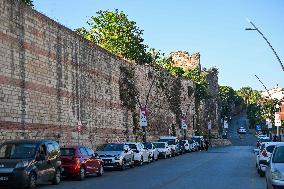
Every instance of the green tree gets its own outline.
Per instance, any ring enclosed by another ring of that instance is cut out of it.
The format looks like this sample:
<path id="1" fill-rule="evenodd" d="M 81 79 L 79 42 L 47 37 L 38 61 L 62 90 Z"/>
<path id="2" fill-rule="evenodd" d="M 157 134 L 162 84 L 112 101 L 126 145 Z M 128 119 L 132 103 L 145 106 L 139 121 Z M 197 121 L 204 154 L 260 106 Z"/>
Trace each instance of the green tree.
<path id="1" fill-rule="evenodd" d="M 88 30 L 84 27 L 76 29 L 77 32 L 85 38 L 93 42 L 115 54 L 131 61 L 134 61 L 139 64 L 152 63 L 153 60 L 151 54 L 146 52 L 146 49 L 149 47 L 143 43 L 144 39 L 142 37 L 143 31 L 136 26 L 136 22 L 129 20 L 127 16 L 123 11 L 118 11 L 117 9 L 113 11 L 105 10 L 107 11 L 98 11 L 96 16 L 92 16 L 90 20 L 86 23 L 90 29 Z"/>
<path id="2" fill-rule="evenodd" d="M 230 116 L 232 112 L 232 106 L 235 105 L 236 94 L 233 88 L 228 86 L 220 86 L 219 89 L 219 95 L 221 102 L 221 116 L 222 118 Z"/>
<path id="3" fill-rule="evenodd" d="M 251 87 L 242 87 L 241 89 L 237 91 L 237 94 L 243 98 L 246 104 L 246 105 L 253 104 L 257 103 L 261 97 L 260 92 L 252 89 Z"/>
<path id="4" fill-rule="evenodd" d="M 259 105 L 255 103 L 253 104 L 249 104 L 247 108 L 247 116 L 249 120 L 250 126 L 250 128 L 254 128 L 255 125 L 261 123 L 261 122 L 263 119 L 262 113 L 262 109 L 261 105 Z"/>
<path id="5" fill-rule="evenodd" d="M 22 2 L 28 6 L 33 7 L 34 7 L 33 2 L 33 0 L 21 0 Z"/>

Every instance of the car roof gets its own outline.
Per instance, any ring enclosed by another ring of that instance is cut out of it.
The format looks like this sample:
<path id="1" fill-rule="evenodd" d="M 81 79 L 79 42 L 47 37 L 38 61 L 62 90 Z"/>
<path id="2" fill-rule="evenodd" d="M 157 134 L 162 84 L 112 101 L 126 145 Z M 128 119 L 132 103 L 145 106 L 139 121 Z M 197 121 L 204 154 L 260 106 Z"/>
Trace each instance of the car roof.
<path id="1" fill-rule="evenodd" d="M 18 143 L 16 144 L 20 143 L 24 143 L 37 144 L 45 142 L 55 142 L 55 141 L 47 139 L 35 140 L 37 139 L 18 139 L 16 140 L 11 140 L 3 142 L 5 143 Z"/>
<path id="2" fill-rule="evenodd" d="M 284 142 L 279 142 L 276 146 L 278 147 L 283 146 L 284 146 Z"/>
<path id="3" fill-rule="evenodd" d="M 264 143 L 265 147 L 273 145 L 276 145 L 284 143 L 284 142 L 265 142 L 261 145 L 263 145 Z"/>

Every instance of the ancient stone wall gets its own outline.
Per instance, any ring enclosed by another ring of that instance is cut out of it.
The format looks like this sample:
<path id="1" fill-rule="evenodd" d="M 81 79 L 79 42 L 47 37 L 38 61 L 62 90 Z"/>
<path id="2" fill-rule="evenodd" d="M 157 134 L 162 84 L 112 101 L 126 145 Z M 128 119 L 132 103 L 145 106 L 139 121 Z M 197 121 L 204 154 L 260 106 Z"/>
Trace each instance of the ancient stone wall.
<path id="1" fill-rule="evenodd" d="M 58 140 L 61 145 L 78 143 L 93 147 L 106 142 L 115 142 L 135 139 L 133 132 L 133 113 L 121 104 L 120 93 L 121 66 L 134 66 L 135 74 L 135 82 L 138 90 L 141 104 L 145 103 L 147 90 L 153 81 L 147 77 L 150 68 L 146 66 L 139 66 L 131 64 L 117 57 L 105 50 L 85 40 L 74 32 L 32 9 L 20 3 L 16 0 L 0 0 L 0 125 L 0 141 L 11 139 L 28 138 L 32 139 L 41 138 L 52 138 Z M 176 123 L 176 115 L 169 109 L 170 105 L 165 92 L 160 90 L 155 83 L 150 95 L 148 104 L 149 118 L 149 126 L 147 130 L 147 138 L 155 139 L 160 135 L 168 134 L 173 128 L 168 126 L 173 124 L 177 135 L 181 136 L 180 123 Z M 190 125 L 192 121 L 189 108 L 194 100 L 187 93 L 188 86 L 194 87 L 192 81 L 181 80 L 180 110 L 188 115 L 187 119 L 189 127 L 187 135 L 191 135 Z M 169 85 L 173 84 L 179 79 L 168 75 Z M 77 132 L 77 122 L 82 121 L 82 132 Z M 136 105 L 137 113 L 140 106 Z"/>

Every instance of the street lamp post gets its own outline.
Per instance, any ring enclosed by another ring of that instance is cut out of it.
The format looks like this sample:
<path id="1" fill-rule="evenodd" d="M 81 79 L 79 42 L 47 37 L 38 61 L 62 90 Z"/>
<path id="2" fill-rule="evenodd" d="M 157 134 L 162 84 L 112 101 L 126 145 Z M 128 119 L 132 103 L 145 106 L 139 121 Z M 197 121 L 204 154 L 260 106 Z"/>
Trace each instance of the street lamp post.
<path id="1" fill-rule="evenodd" d="M 280 64 L 281 67 L 284 72 L 284 67 L 281 60 L 275 50 L 271 44 L 261 31 L 260 32 L 259 28 L 256 27 L 254 23 L 249 20 L 247 21 L 254 27 L 252 28 L 247 28 L 244 30 L 254 30 L 258 32 L 263 38 L 269 46 L 273 52 L 277 59 Z"/>

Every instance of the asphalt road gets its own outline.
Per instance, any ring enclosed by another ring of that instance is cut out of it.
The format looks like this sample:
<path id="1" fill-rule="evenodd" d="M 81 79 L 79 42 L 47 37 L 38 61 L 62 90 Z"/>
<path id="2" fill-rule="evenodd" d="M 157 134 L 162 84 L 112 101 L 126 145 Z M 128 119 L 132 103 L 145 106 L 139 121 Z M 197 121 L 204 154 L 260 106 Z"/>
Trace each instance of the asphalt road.
<path id="1" fill-rule="evenodd" d="M 236 128 L 246 119 L 243 117 L 233 119 L 229 124 L 231 128 L 230 138 L 233 142 L 233 146 L 218 148 L 212 148 L 207 151 L 196 152 L 187 154 L 169 159 L 163 160 L 139 167 L 137 167 L 123 171 L 108 171 L 101 177 L 92 176 L 87 178 L 83 181 L 66 180 L 56 186 L 50 185 L 42 185 L 38 188 L 45 189 L 61 189 L 65 188 L 72 189 L 89 189 L 93 188 L 102 189 L 183 189 L 265 189 L 265 181 L 257 175 L 255 168 L 255 158 L 252 152 L 255 138 L 253 135 L 248 135 L 241 140 L 238 135 L 234 133 Z"/>

